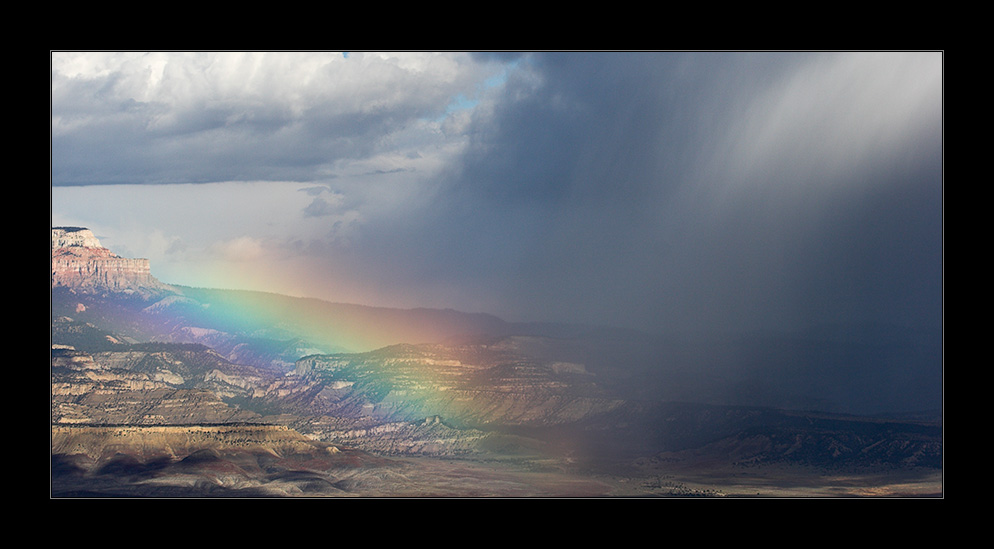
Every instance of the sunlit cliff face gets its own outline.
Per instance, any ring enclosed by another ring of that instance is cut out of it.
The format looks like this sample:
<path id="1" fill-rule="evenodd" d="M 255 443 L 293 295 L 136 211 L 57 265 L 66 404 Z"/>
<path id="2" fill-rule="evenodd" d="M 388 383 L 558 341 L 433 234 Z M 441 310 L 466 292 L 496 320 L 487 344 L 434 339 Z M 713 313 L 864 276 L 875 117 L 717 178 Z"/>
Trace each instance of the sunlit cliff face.
<path id="1" fill-rule="evenodd" d="M 57 227 L 52 229 L 52 286 L 76 289 L 108 289 L 112 291 L 138 291 L 145 292 L 166 290 L 167 286 L 161 283 L 151 275 L 148 259 L 120 257 L 101 245 L 99 241 L 88 229 L 71 227 L 67 228 Z"/>

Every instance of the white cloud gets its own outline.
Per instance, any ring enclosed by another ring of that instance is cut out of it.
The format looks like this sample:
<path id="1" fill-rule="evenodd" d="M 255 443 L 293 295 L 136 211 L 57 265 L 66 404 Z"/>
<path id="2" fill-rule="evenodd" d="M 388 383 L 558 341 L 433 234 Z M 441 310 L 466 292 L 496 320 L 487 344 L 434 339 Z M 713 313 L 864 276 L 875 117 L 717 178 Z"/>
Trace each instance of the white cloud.
<path id="1" fill-rule="evenodd" d="M 467 53 L 404 52 L 400 53 L 354 53 L 346 57 L 337 52 L 53 52 L 52 57 L 53 182 L 57 183 L 108 183 L 185 182 L 264 179 L 311 180 L 337 175 L 340 162 L 374 158 L 417 158 L 445 148 L 444 141 L 455 137 L 424 121 L 439 119 L 456 96 L 476 97 L 486 79 L 498 72 L 498 65 L 479 61 Z"/>
<path id="2" fill-rule="evenodd" d="M 214 253 L 228 261 L 255 261 L 262 257 L 264 253 L 264 245 L 257 239 L 252 237 L 244 236 L 230 240 L 217 243 L 213 246 Z"/>
<path id="3" fill-rule="evenodd" d="M 337 52 L 237 52 L 65 53 L 55 52 L 52 57 L 53 90 L 65 90 L 79 83 L 97 81 L 107 85 L 102 96 L 90 98 L 98 101 L 112 98 L 167 105 L 172 110 L 196 109 L 221 106 L 225 108 L 257 108 L 264 104 L 280 106 L 294 116 L 300 116 L 319 106 L 326 112 L 358 112 L 405 106 L 443 111 L 452 98 L 462 93 L 471 93 L 479 81 L 493 71 L 477 64 L 468 54 L 448 54 L 413 52 L 392 54 L 354 53 L 347 59 Z"/>

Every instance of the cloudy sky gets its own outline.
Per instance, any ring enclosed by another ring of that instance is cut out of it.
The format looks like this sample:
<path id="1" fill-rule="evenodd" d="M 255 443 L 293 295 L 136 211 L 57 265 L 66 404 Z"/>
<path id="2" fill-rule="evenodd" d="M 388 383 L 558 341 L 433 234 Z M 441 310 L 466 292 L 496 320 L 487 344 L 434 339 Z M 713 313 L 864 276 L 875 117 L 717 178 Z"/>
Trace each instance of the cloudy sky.
<path id="1" fill-rule="evenodd" d="M 188 52 L 52 52 L 52 225 L 88 226 L 112 252 L 151 260 L 153 274 L 165 282 L 193 286 L 254 289 L 371 305 L 448 308 L 496 314 L 508 320 L 561 320 L 657 329 L 781 330 L 829 324 L 939 326 L 942 301 L 942 53 L 932 52 L 546 52 L 540 53 Z"/>

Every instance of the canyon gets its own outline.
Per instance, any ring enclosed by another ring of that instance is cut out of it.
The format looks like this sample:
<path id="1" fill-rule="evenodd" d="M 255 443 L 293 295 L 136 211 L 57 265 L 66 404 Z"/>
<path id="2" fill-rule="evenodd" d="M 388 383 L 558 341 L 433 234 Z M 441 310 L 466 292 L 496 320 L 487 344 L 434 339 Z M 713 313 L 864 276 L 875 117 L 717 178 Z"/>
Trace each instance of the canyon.
<path id="1" fill-rule="evenodd" d="M 152 277 L 147 260 L 120 259 L 85 228 L 52 229 L 51 415 L 53 497 L 380 497 L 469 497 L 752 496 L 756 494 L 778 496 L 941 495 L 942 414 L 925 409 L 922 415 L 865 415 L 776 406 L 764 391 L 734 391 L 750 385 L 734 371 L 699 370 L 695 357 L 714 357 L 628 331 L 586 326 L 515 324 L 487 315 L 431 310 L 398 310 L 304 300 L 268 294 L 189 288 L 165 284 Z M 821 394 L 830 395 L 842 381 L 832 380 Z M 799 356 L 830 356 L 820 347 Z"/>

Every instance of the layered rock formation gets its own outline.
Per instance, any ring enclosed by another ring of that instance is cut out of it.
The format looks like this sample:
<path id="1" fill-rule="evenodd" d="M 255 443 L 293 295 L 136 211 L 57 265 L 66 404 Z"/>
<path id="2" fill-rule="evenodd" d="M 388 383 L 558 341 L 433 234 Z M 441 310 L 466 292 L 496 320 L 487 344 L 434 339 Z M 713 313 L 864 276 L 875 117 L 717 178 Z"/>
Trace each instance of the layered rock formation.
<path id="1" fill-rule="evenodd" d="M 448 456 L 477 454 L 496 448 L 528 446 L 528 441 L 512 440 L 508 428 L 565 425 L 610 412 L 623 404 L 622 400 L 599 386 L 581 364 L 541 360 L 511 352 L 497 342 L 454 345 L 396 345 L 368 353 L 315 355 L 300 359 L 294 372 L 273 383 L 261 399 L 295 416 L 307 418 L 307 422 L 293 425 L 300 431 L 322 440 L 383 454 L 412 454 Z"/>
<path id="2" fill-rule="evenodd" d="M 120 257 L 101 245 L 90 230 L 77 227 L 53 227 L 52 232 L 52 286 L 69 288 L 80 291 L 151 292 L 162 291 L 170 288 L 151 275 L 149 261 L 145 259 L 132 259 Z"/>
<path id="3" fill-rule="evenodd" d="M 260 415 L 225 403 L 224 398 L 253 391 L 252 382 L 259 377 L 247 375 L 241 369 L 228 367 L 224 360 L 208 351 L 140 351 L 106 352 L 93 354 L 61 347 L 52 349 L 51 373 L 52 383 L 52 423 L 66 425 L 76 424 L 95 425 L 178 425 L 258 422 Z"/>
<path id="4" fill-rule="evenodd" d="M 61 496 L 114 495 L 172 496 L 235 495 L 518 495 L 535 480 L 532 464 L 623 463 L 634 463 L 660 479 L 673 463 L 721 461 L 739 467 L 790 464 L 827 468 L 920 467 L 942 470 L 942 423 L 880 420 L 747 407 L 675 402 L 674 395 L 706 396 L 694 382 L 701 359 L 683 361 L 682 346 L 666 355 L 629 334 L 543 335 L 481 317 L 450 312 L 400 311 L 335 305 L 280 296 L 165 286 L 150 275 L 149 260 L 123 258 L 102 247 L 90 230 L 71 227 L 52 228 L 51 400 L 53 493 Z M 526 462 L 526 483 L 493 484 L 491 462 Z M 343 343 L 375 326 L 378 335 L 363 342 L 394 342 L 367 352 L 340 352 Z M 479 458 L 481 479 L 466 484 L 464 463 Z M 414 464 L 459 464 L 457 469 L 413 470 Z M 414 330 L 404 327 L 413 320 L 436 329 Z M 571 493 L 572 488 L 554 487 L 553 494 Z"/>

